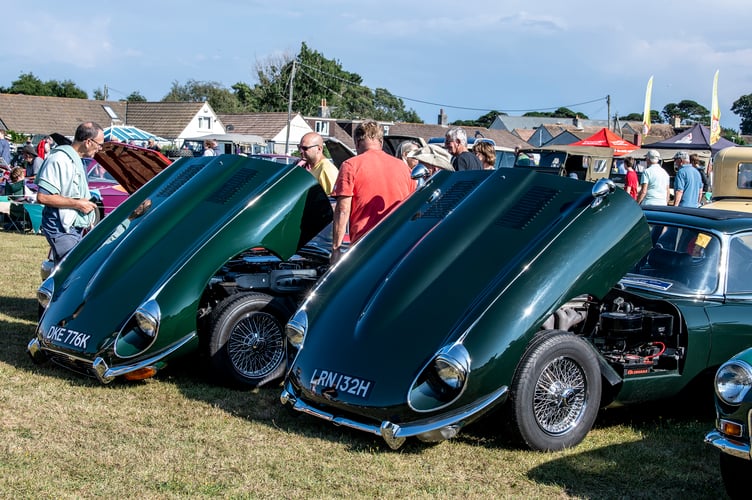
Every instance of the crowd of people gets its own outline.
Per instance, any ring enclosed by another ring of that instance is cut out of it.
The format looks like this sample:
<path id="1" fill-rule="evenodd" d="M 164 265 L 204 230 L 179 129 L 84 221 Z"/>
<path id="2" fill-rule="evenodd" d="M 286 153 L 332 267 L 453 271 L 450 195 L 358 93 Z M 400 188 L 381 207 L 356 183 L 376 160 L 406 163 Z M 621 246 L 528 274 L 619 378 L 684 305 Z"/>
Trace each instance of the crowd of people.
<path id="1" fill-rule="evenodd" d="M 399 145 L 395 157 L 383 151 L 383 129 L 376 121 L 366 120 L 356 127 L 353 137 L 357 155 L 341 164 L 339 171 L 325 155 L 323 137 L 314 131 L 301 136 L 298 146 L 301 163 L 335 201 L 332 229 L 332 262 L 340 258 L 346 233 L 351 243 L 355 243 L 416 189 L 416 182 L 411 177 L 411 170 L 420 163 L 432 174 L 439 170 L 455 171 L 493 169 L 497 153 L 492 142 L 480 139 L 469 149 L 466 134 L 462 128 L 454 127 L 447 130 L 443 147 L 433 144 L 423 146 L 413 141 L 406 141 Z M 50 244 L 55 262 L 64 257 L 92 224 L 95 205 L 91 200 L 82 158 L 92 157 L 103 147 L 104 135 L 102 127 L 93 122 L 79 124 L 72 145 L 51 147 L 54 143 L 50 137 L 43 138 L 36 147 L 26 144 L 21 151 L 25 168 L 15 169 L 13 175 L 35 179 L 38 189 L 35 200 L 44 206 L 41 229 Z M 622 162 L 625 175 L 624 190 L 643 206 L 656 205 L 701 206 L 710 188 L 700 156 L 681 151 L 674 156 L 675 174 L 673 198 L 670 193 L 670 176 L 661 164 L 662 158 L 658 150 L 649 150 L 646 156 L 647 166 L 641 173 L 637 171 L 634 158 L 628 157 Z M 0 162 L 10 166 L 10 147 L 4 133 L 0 130 Z M 218 155 L 216 140 L 205 140 L 204 155 Z M 151 139 L 145 147 L 156 150 L 160 147 Z"/>
<path id="2" fill-rule="evenodd" d="M 656 150 L 649 150 L 646 156 L 647 166 L 643 172 L 638 186 L 637 181 L 638 175 L 634 167 L 634 158 L 625 158 L 626 177 L 625 182 L 625 190 L 642 206 L 665 206 L 669 205 L 696 208 L 701 206 L 706 200 L 706 193 L 709 193 L 710 187 L 704 166 L 697 154 L 691 155 L 685 151 L 677 151 L 673 157 L 675 174 L 673 183 L 674 192 L 673 199 L 671 195 L 671 185 L 669 173 L 663 168 L 661 154 Z"/>

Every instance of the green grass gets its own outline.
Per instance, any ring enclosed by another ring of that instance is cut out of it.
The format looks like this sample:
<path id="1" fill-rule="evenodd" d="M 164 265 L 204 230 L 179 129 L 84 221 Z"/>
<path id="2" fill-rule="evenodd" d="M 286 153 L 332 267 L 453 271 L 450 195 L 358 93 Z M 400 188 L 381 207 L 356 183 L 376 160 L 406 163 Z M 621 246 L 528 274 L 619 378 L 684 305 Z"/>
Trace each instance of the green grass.
<path id="1" fill-rule="evenodd" d="M 26 343 L 34 336 L 39 265 L 48 250 L 44 237 L 0 232 L 0 253 L 4 261 L 0 307 L 0 498 L 183 498 L 187 497 L 316 498 L 492 498 L 507 497 L 564 498 L 718 498 L 724 495 L 719 475 L 717 452 L 703 443 L 704 433 L 713 427 L 712 407 L 698 406 L 652 405 L 602 411 L 594 429 L 578 448 L 547 454 L 519 450 L 507 442 L 492 416 L 465 430 L 457 439 L 432 446 L 412 441 L 395 453 L 378 438 L 332 425 L 305 415 L 293 416 L 278 403 L 279 386 L 252 391 L 235 391 L 210 385 L 195 359 L 172 366 L 155 379 L 138 383 L 115 383 L 105 386 L 52 365 L 35 366 L 26 354 Z"/>

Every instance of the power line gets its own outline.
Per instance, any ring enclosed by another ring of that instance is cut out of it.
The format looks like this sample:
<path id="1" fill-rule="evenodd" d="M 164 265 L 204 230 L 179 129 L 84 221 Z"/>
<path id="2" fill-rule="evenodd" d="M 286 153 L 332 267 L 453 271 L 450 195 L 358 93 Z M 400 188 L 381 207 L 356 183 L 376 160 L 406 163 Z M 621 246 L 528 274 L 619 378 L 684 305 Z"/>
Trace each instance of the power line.
<path id="1" fill-rule="evenodd" d="M 427 101 L 393 94 L 395 97 L 407 101 L 436 106 L 445 108 L 466 110 L 473 111 L 497 111 L 505 113 L 543 111 L 552 111 L 561 108 L 571 108 L 608 100 L 608 96 L 574 104 L 544 108 L 518 109 L 479 108 L 470 107 Z M 303 63 L 298 60 L 299 65 L 343 82 L 350 85 L 357 86 L 359 85 L 367 88 L 372 91 L 374 90 L 363 84 L 348 80 L 315 67 Z M 339 93 L 335 92 L 318 82 L 323 87 L 333 93 L 340 95 Z"/>

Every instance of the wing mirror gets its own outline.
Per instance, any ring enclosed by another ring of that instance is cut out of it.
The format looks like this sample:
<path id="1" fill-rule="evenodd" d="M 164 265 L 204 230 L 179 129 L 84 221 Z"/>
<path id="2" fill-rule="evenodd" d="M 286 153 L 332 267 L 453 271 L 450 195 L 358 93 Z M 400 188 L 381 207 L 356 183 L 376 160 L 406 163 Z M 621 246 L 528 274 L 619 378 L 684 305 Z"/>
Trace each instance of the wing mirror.
<path id="1" fill-rule="evenodd" d="M 417 189 L 419 189 L 424 185 L 426 181 L 432 174 L 430 170 L 424 165 L 420 163 L 414 167 L 411 172 L 411 178 L 418 181 Z"/>
<path id="2" fill-rule="evenodd" d="M 615 183 L 611 180 L 606 178 L 602 178 L 595 182 L 591 192 L 593 199 L 591 203 L 591 208 L 595 208 L 601 204 L 604 198 L 615 191 L 616 187 Z"/>

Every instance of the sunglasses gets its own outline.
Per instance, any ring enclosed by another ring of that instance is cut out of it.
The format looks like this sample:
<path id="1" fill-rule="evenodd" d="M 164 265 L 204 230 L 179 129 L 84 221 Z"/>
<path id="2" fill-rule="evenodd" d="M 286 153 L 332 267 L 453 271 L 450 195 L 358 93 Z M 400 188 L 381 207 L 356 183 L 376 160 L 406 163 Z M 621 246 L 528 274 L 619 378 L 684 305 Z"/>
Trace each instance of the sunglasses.
<path id="1" fill-rule="evenodd" d="M 298 145 L 298 149 L 304 152 L 308 152 L 307 151 L 312 148 L 318 147 L 321 145 L 316 144 L 308 146 Z"/>

